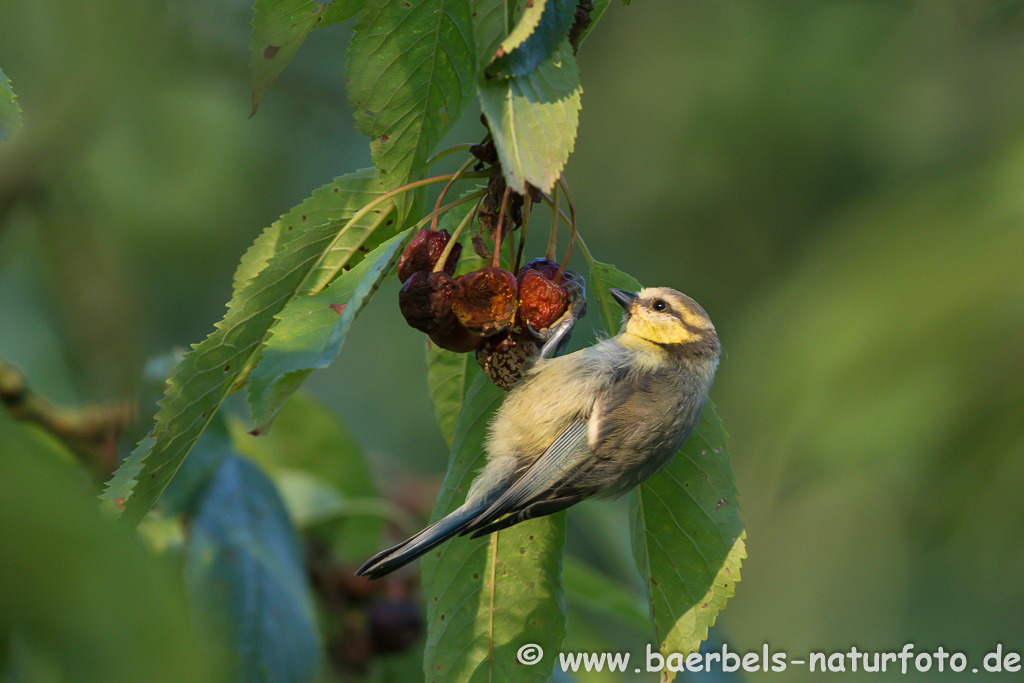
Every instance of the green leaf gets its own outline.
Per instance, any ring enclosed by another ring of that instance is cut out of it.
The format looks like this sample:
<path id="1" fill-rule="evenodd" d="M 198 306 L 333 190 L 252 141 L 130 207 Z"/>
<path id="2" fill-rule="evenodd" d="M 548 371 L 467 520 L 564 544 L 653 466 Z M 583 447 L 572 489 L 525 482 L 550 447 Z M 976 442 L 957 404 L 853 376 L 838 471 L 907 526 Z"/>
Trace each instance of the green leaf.
<path id="1" fill-rule="evenodd" d="M 337 178 L 314 191 L 309 197 L 263 231 L 242 257 L 234 275 L 233 294 L 237 294 L 265 267 L 272 256 L 282 250 L 286 244 L 313 226 L 342 224 L 361 208 L 385 193 L 386 189 L 373 168 L 366 168 Z M 325 254 L 307 283 L 309 291 L 318 291 L 328 284 L 345 265 L 352 266 L 365 254 L 396 232 L 398 219 L 393 210 L 393 204 L 389 202 L 378 207 L 344 232 Z"/>
<path id="2" fill-rule="evenodd" d="M 523 76 L 508 78 L 487 78 L 482 72 L 477 80 L 477 92 L 499 154 L 508 186 L 514 191 L 525 194 L 527 182 L 548 193 L 557 180 L 574 146 L 581 103 L 581 89 L 577 65 L 568 40 L 564 39 L 555 51 L 534 70 Z"/>
<path id="3" fill-rule="evenodd" d="M 453 442 L 456 424 L 461 411 L 471 375 L 469 367 L 476 365 L 473 354 L 452 352 L 442 349 L 428 339 L 426 343 L 427 377 L 429 390 L 435 413 L 443 436 L 450 448 Z"/>
<path id="4" fill-rule="evenodd" d="M 511 30 L 512 21 L 511 12 L 513 8 L 506 0 L 473 0 L 472 5 L 474 39 L 476 52 L 476 60 L 478 64 L 484 65 L 490 62 L 498 47 Z"/>
<path id="5" fill-rule="evenodd" d="M 590 13 L 590 23 L 579 32 L 574 44 L 577 51 L 585 39 L 590 33 L 610 4 L 611 0 L 597 0 L 593 2 L 593 8 Z M 623 5 L 629 5 L 628 0 Z"/>
<path id="6" fill-rule="evenodd" d="M 475 67 L 472 49 L 472 26 L 469 0 L 368 0 L 355 26 L 346 64 L 350 105 L 354 111 L 358 130 L 371 138 L 371 153 L 388 189 L 398 187 L 421 173 L 422 165 L 441 138 L 461 116 L 471 97 Z"/>
<path id="7" fill-rule="evenodd" d="M 518 524 L 481 539 L 455 538 L 422 558 L 423 586 L 428 608 L 428 632 L 423 669 L 428 680 L 467 681 L 546 681 L 551 674 L 566 630 L 561 577 L 561 563 L 565 518 L 564 512 Z M 434 512 L 435 519 L 452 511 L 463 502 L 473 477 L 485 461 L 484 442 L 489 418 L 506 395 L 474 366 L 474 378 L 456 428 L 450 467 Z M 527 643 L 539 644 L 547 654 L 540 664 L 528 667 L 517 661 L 518 649 Z"/>
<path id="8" fill-rule="evenodd" d="M 312 602 L 305 573 L 302 548 L 274 486 L 253 462 L 233 455 L 222 462 L 192 522 L 185 569 L 186 584 L 192 605 L 202 613 L 200 624 L 208 629 L 207 635 L 228 641 L 229 660 L 236 666 L 236 681 L 293 681 L 297 683 L 314 680 L 318 666 L 320 647 Z"/>
<path id="9" fill-rule="evenodd" d="M 528 74 L 548 58 L 567 37 L 569 30 L 575 19 L 576 0 L 534 0 L 525 6 L 515 27 L 501 43 L 486 71 L 488 77 L 522 76 Z"/>
<path id="10" fill-rule="evenodd" d="M 188 457 L 160 496 L 159 503 L 161 511 L 171 516 L 183 513 L 191 517 L 205 495 L 207 485 L 224 460 L 235 452 L 227 426 L 222 414 L 218 412 L 198 440 Z"/>
<path id="11" fill-rule="evenodd" d="M 379 495 L 359 444 L 339 420 L 308 392 L 298 391 L 283 407 L 275 420 L 274 429 L 259 437 L 251 436 L 237 419 L 230 423 L 232 436 L 236 449 L 257 461 L 266 471 L 276 476 L 284 472 L 309 472 L 339 494 L 342 500 L 375 498 Z M 338 555 L 349 560 L 363 559 L 378 550 L 381 526 L 380 516 L 353 516 L 325 525 L 322 532 Z"/>
<path id="12" fill-rule="evenodd" d="M 21 125 L 20 108 L 16 100 L 16 96 L 6 75 L 0 69 L 0 141 L 10 138 Z"/>
<path id="13" fill-rule="evenodd" d="M 613 335 L 618 333 L 623 317 L 623 309 L 610 294 L 609 290 L 613 288 L 623 289 L 634 293 L 640 290 L 641 286 L 636 279 L 611 265 L 592 260 L 587 256 L 590 268 L 592 291 L 597 298 L 600 314 L 607 333 Z"/>
<path id="14" fill-rule="evenodd" d="M 180 576 L 164 559 L 152 556 L 134 535 L 111 523 L 96 508 L 95 497 L 80 468 L 55 458 L 53 447 L 37 438 L 36 427 L 14 422 L 0 409 L 0 565 L 3 577 L 0 588 L 0 674 L 4 681 L 52 680 L 97 683 L 113 681 L 220 681 L 221 675 L 213 670 L 194 636 Z M 36 655 L 35 662 L 24 662 L 23 647 Z M 16 635 L 20 646 L 7 648 L 10 635 Z M 51 677 L 39 677 L 39 659 Z"/>
<path id="15" fill-rule="evenodd" d="M 124 505 L 123 520 L 134 525 L 143 517 L 171 479 L 227 395 L 255 363 L 275 317 L 294 297 L 315 289 L 361 255 L 360 249 L 378 239 L 377 228 L 391 220 L 395 206 L 389 200 L 350 225 L 349 221 L 359 209 L 384 192 L 371 170 L 340 177 L 280 220 L 281 228 L 265 232 L 244 259 L 225 318 L 216 324 L 214 332 L 185 356 L 168 382 L 152 434 L 139 444 L 108 484 L 102 498 Z"/>
<path id="16" fill-rule="evenodd" d="M 277 316 L 278 322 L 272 330 L 258 363 L 250 373 L 248 397 L 257 432 L 265 431 L 276 413 L 313 370 L 329 366 L 340 351 L 350 327 L 383 282 L 391 273 L 413 233 L 411 228 L 385 242 L 325 289 L 315 294 L 293 298 Z"/>
<path id="17" fill-rule="evenodd" d="M 742 559 L 746 557 L 744 542 L 745 534 L 740 518 L 735 479 L 722 425 L 710 400 L 705 407 L 701 421 L 695 431 L 665 469 L 629 493 L 634 558 L 646 585 L 656 638 L 662 655 L 695 652 L 729 599 L 734 595 Z"/>
<path id="18" fill-rule="evenodd" d="M 302 470 L 282 469 L 272 475 L 275 486 L 279 493 L 293 523 L 297 529 L 303 530 L 337 518 L 346 511 L 345 499 L 337 490 L 315 474 Z"/>
<path id="19" fill-rule="evenodd" d="M 360 10 L 361 0 L 335 0 L 319 4 L 310 0 L 256 0 L 253 8 L 254 12 L 250 45 L 251 60 L 250 64 L 253 80 L 252 107 L 250 117 L 256 113 L 264 91 L 268 86 L 285 68 L 311 31 L 315 28 L 344 21 L 354 16 Z"/>
<path id="20" fill-rule="evenodd" d="M 563 575 L 567 602 L 570 606 L 584 609 L 596 616 L 611 618 L 636 629 L 639 633 L 648 634 L 650 626 L 650 619 L 645 601 L 635 596 L 631 587 L 617 582 L 605 574 L 568 555 L 565 559 Z"/>

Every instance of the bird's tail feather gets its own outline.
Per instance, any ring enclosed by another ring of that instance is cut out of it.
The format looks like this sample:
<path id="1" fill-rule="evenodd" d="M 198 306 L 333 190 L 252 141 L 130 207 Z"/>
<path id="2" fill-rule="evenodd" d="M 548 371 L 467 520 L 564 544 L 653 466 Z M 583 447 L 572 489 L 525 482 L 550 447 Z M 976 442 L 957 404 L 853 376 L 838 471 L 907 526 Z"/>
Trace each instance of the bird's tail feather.
<path id="1" fill-rule="evenodd" d="M 457 534 L 488 506 L 488 501 L 479 501 L 470 506 L 464 505 L 401 543 L 370 558 L 355 574 L 372 579 L 379 578 L 411 562 Z"/>

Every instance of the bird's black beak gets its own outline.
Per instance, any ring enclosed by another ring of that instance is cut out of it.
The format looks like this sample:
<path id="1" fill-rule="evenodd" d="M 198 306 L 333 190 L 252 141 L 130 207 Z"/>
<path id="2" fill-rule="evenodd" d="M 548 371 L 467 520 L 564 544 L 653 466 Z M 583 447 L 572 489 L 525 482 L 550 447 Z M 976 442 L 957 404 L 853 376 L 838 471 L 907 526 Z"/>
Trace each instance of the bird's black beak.
<path id="1" fill-rule="evenodd" d="M 631 312 L 635 302 L 638 297 L 636 294 L 619 289 L 610 289 L 609 291 L 615 299 L 627 312 Z"/>

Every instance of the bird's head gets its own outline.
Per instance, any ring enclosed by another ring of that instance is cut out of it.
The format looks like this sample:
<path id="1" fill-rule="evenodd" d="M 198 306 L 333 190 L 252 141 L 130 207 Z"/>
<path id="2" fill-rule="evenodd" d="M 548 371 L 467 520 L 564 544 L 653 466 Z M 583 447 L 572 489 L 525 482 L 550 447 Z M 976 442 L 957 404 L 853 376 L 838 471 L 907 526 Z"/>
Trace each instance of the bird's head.
<path id="1" fill-rule="evenodd" d="M 620 333 L 623 337 L 647 341 L 672 351 L 680 351 L 687 355 L 718 355 L 720 348 L 716 330 L 704 309 L 693 299 L 673 289 L 659 287 L 643 288 L 636 294 L 617 289 L 610 290 L 611 294 L 627 313 Z"/>

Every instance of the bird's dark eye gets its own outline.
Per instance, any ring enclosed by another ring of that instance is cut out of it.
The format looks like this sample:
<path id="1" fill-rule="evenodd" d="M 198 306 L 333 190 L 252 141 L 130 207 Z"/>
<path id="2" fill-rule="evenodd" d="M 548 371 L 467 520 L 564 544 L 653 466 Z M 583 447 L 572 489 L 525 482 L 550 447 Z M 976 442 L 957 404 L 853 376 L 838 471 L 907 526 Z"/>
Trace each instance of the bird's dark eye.
<path id="1" fill-rule="evenodd" d="M 653 310 L 658 311 L 662 311 L 667 310 L 668 306 L 665 301 L 660 299 L 656 299 L 652 304 Z"/>

